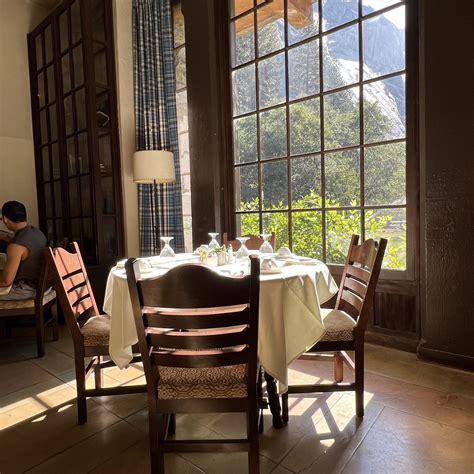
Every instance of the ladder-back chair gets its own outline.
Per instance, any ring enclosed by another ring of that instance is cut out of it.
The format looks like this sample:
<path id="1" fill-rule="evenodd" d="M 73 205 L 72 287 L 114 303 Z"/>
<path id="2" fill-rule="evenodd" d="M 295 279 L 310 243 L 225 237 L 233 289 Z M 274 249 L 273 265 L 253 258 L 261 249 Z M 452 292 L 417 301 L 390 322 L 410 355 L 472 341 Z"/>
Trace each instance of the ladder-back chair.
<path id="1" fill-rule="evenodd" d="M 87 412 L 86 397 L 91 396 L 103 396 L 146 392 L 146 385 L 107 387 L 103 387 L 102 368 L 115 365 L 112 361 L 102 361 L 103 356 L 109 356 L 109 349 L 110 317 L 99 312 L 77 242 L 72 242 L 73 254 L 61 248 L 48 248 L 47 260 L 55 275 L 57 293 L 74 345 L 75 368 L 77 387 L 78 420 L 80 425 L 87 421 Z M 93 371 L 95 375 L 95 389 L 86 389 L 86 379 Z M 86 368 L 85 363 L 85 357 L 93 357 Z"/>
<path id="2" fill-rule="evenodd" d="M 287 393 L 282 396 L 282 413 L 284 422 L 288 422 L 288 394 L 297 393 L 331 392 L 336 391 L 355 391 L 356 405 L 356 413 L 358 417 L 364 417 L 364 336 L 387 243 L 386 239 L 381 238 L 378 243 L 371 238 L 358 246 L 359 236 L 353 234 L 350 244 L 336 302 L 335 309 L 321 309 L 322 317 L 326 332 L 322 339 L 302 356 L 301 359 L 327 360 L 329 356 L 318 357 L 318 353 L 329 352 L 333 353 L 330 360 L 334 360 L 335 374 L 335 382 L 330 384 L 290 385 Z M 344 361 L 355 370 L 355 383 L 343 383 L 343 365 Z M 354 361 L 347 355 L 346 351 L 354 351 Z"/>
<path id="3" fill-rule="evenodd" d="M 263 244 L 264 240 L 258 236 L 252 235 L 248 235 L 244 236 L 249 238 L 246 242 L 245 246 L 250 250 L 259 250 L 260 246 Z M 226 247 L 230 244 L 234 252 L 240 248 L 241 244 L 239 240 L 235 239 L 229 239 L 227 233 L 223 233 L 223 243 Z M 275 232 L 272 232 L 270 237 L 269 242 L 274 250 L 276 250 L 275 246 L 276 244 L 276 237 Z"/>
<path id="4" fill-rule="evenodd" d="M 259 258 L 251 257 L 251 276 L 234 278 L 219 275 L 211 269 L 199 264 L 186 264 L 175 267 L 163 275 L 152 279 L 137 280 L 135 270 L 137 262 L 130 258 L 125 265 L 148 391 L 150 451 L 152 472 L 164 472 L 164 452 L 216 452 L 247 451 L 250 473 L 259 473 L 257 369 L 258 317 L 259 297 Z M 244 412 L 247 417 L 247 438 L 218 440 L 171 440 L 167 435 L 173 415 L 179 413 L 203 413 L 208 412 Z"/>

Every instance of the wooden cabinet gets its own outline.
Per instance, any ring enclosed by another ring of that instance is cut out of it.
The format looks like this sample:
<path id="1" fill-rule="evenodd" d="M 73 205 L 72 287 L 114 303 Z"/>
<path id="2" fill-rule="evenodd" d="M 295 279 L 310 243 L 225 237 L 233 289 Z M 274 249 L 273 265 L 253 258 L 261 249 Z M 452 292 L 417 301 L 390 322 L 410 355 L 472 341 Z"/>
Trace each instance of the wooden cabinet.
<path id="1" fill-rule="evenodd" d="M 90 265 L 104 266 L 123 255 L 123 225 L 114 59 L 112 8 L 111 0 L 66 0 L 28 35 L 29 64 L 40 226 L 50 241 L 58 241 L 65 236 L 79 243 L 85 262 Z"/>

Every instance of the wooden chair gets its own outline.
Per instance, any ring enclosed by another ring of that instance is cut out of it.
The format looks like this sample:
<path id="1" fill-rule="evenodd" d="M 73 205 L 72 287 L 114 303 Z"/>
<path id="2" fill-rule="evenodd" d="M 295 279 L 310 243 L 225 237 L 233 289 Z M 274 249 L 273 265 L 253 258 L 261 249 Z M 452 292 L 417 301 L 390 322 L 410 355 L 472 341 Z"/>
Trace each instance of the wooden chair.
<path id="1" fill-rule="evenodd" d="M 146 392 L 146 386 L 142 385 L 122 387 L 103 387 L 102 368 L 115 365 L 112 361 L 103 362 L 102 358 L 109 355 L 109 348 L 110 316 L 99 313 L 77 242 L 71 242 L 75 253 L 71 253 L 61 248 L 47 248 L 47 260 L 50 267 L 54 272 L 56 289 L 74 345 L 75 369 L 76 374 L 78 415 L 79 425 L 87 422 L 87 414 L 86 397 L 91 396 L 103 396 Z M 95 388 L 86 390 L 86 379 L 93 371 L 95 375 Z M 85 363 L 85 357 L 93 357 L 86 368 Z M 133 361 L 140 360 L 134 357 Z"/>
<path id="2" fill-rule="evenodd" d="M 137 281 L 134 269 L 134 259 L 129 259 L 126 264 L 127 277 L 148 390 L 150 448 L 152 472 L 164 472 L 164 452 L 226 452 L 243 451 L 248 452 L 248 464 L 250 473 L 259 473 L 257 361 L 259 290 L 259 259 L 251 256 L 251 276 L 236 278 L 224 277 L 203 266 L 195 264 L 185 264 L 172 269 L 164 275 L 157 278 Z M 175 413 L 201 413 L 205 412 L 244 412 L 247 416 L 247 437 L 243 439 L 205 440 L 175 440 L 167 438 L 167 425 L 172 422 Z"/>
<path id="3" fill-rule="evenodd" d="M 54 341 L 58 340 L 59 336 L 58 327 L 58 318 L 57 311 L 53 311 L 53 307 L 56 306 L 56 291 L 52 288 L 53 284 L 50 270 L 45 257 L 38 281 L 37 291 L 34 299 L 18 300 L 10 300 L 0 301 L 0 317 L 10 317 L 35 316 L 35 328 L 37 348 L 37 354 L 39 358 L 43 357 L 45 353 L 45 328 L 51 326 Z M 65 247 L 67 244 L 67 238 L 55 244 L 55 247 Z M 7 335 L 11 335 L 11 326 L 7 322 Z M 49 317 L 45 323 L 45 316 Z"/>
<path id="4" fill-rule="evenodd" d="M 260 246 L 263 244 L 264 240 L 258 236 L 252 235 L 248 235 L 249 239 L 246 243 L 246 247 L 250 250 L 259 250 Z M 230 244 L 232 247 L 234 252 L 238 250 L 241 245 L 240 241 L 235 239 L 231 240 L 228 239 L 228 234 L 223 232 L 223 243 L 226 247 Z M 276 243 L 276 237 L 275 232 L 272 232 L 269 241 L 275 251 L 276 249 L 275 247 Z"/>
<path id="5" fill-rule="evenodd" d="M 352 235 L 334 311 L 330 309 L 322 309 L 322 316 L 326 331 L 323 339 L 305 353 L 301 358 L 316 360 L 333 360 L 335 369 L 335 382 L 330 384 L 298 385 L 290 385 L 287 393 L 282 396 L 282 414 L 284 422 L 288 422 L 288 394 L 297 393 L 331 392 L 336 391 L 355 391 L 356 405 L 356 413 L 358 417 L 364 417 L 364 335 L 387 243 L 386 239 L 381 238 L 378 244 L 371 238 L 358 246 L 359 235 Z M 343 361 L 355 370 L 355 383 L 343 383 Z M 354 362 L 345 351 L 354 351 L 356 356 Z M 318 356 L 320 352 L 332 352 L 332 355 Z"/>

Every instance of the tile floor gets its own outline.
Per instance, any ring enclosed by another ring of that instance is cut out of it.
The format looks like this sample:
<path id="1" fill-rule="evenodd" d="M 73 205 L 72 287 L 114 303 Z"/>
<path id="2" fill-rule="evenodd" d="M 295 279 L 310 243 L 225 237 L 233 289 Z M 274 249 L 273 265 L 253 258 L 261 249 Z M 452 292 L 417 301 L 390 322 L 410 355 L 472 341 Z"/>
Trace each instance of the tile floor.
<path id="1" fill-rule="evenodd" d="M 354 397 L 352 393 L 340 393 L 290 398 L 290 423 L 282 430 L 272 429 L 270 415 L 265 416 L 265 432 L 260 436 L 261 472 L 279 474 L 296 472 L 311 473 L 398 473 L 474 473 L 474 374 L 417 361 L 413 354 L 367 345 L 366 354 L 366 414 L 362 422 L 354 417 Z M 79 427 L 76 416 L 72 345 L 66 329 L 62 328 L 60 341 L 48 343 L 46 356 L 40 360 L 35 357 L 35 345 L 17 337 L 13 343 L 0 345 L 0 474 L 27 472 L 56 473 L 149 473 L 146 399 L 144 394 L 97 398 L 88 400 L 89 422 Z M 167 455 L 167 473 L 247 473 L 245 454 L 191 454 Z M 218 438 L 243 436 L 245 425 L 243 416 L 238 414 L 178 416 L 176 436 Z M 299 361 L 291 365 L 291 379 L 308 381 L 331 377 L 330 364 Z M 114 368 L 107 370 L 105 380 L 108 385 L 143 383 L 141 367 L 137 365 L 124 371 Z"/>

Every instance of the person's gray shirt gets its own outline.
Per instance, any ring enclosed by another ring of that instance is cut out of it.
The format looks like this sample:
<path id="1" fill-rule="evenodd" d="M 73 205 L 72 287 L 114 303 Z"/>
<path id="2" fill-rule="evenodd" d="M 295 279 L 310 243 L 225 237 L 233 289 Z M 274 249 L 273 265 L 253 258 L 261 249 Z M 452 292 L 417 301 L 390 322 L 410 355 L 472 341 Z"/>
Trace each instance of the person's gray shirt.
<path id="1" fill-rule="evenodd" d="M 21 261 L 16 275 L 13 283 L 23 280 L 29 283 L 31 286 L 36 287 L 39 277 L 44 256 L 44 250 L 47 244 L 47 240 L 44 234 L 38 229 L 32 226 L 26 226 L 26 227 L 16 232 L 10 243 L 14 243 L 26 247 L 29 251 L 29 256 L 23 261 Z"/>

